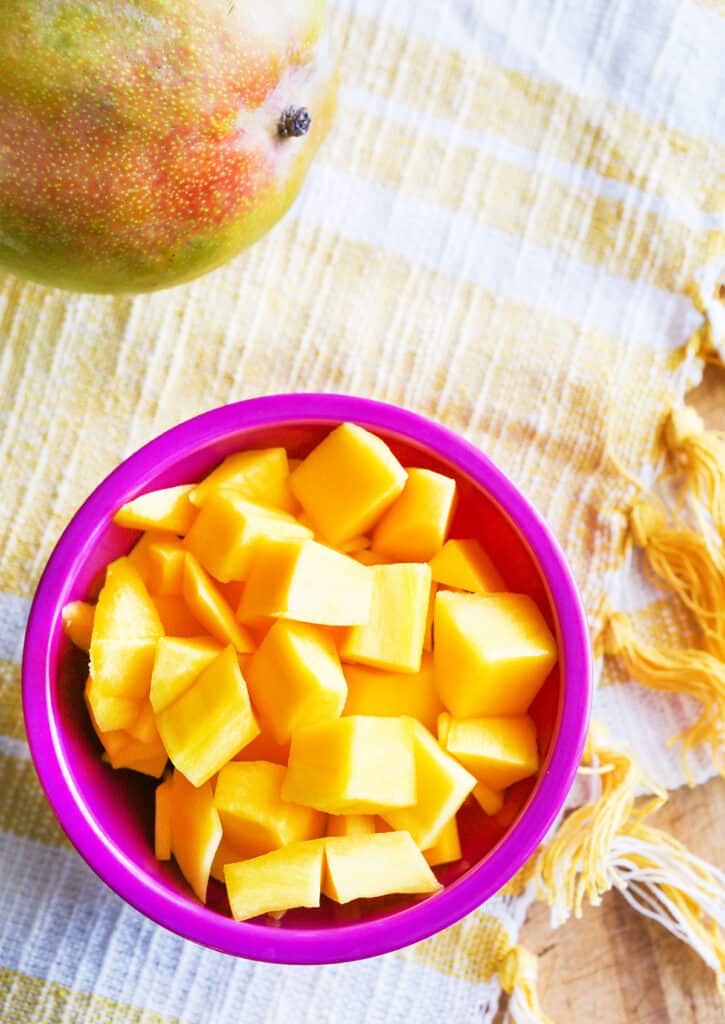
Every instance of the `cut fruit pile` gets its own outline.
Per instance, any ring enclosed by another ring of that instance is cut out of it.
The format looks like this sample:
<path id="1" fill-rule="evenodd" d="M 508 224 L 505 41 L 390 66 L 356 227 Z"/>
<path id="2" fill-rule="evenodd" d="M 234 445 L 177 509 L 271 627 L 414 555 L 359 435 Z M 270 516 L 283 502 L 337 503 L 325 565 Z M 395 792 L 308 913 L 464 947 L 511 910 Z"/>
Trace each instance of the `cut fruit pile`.
<path id="1" fill-rule="evenodd" d="M 456 481 L 429 469 L 403 467 L 381 438 L 349 422 L 337 427 L 293 469 L 283 447 L 232 454 L 200 483 L 146 493 L 118 509 L 116 524 L 143 532 L 131 553 L 109 564 L 96 605 L 76 601 L 64 609 L 65 632 L 91 657 L 84 697 L 107 763 L 162 779 L 155 795 L 155 854 L 162 861 L 173 857 L 196 896 L 205 902 L 210 876 L 225 883 L 232 913 L 237 920 L 320 904 L 321 894 L 339 903 L 391 894 L 428 894 L 440 887 L 432 868 L 462 857 L 456 814 L 470 793 L 488 815 L 501 810 L 504 789 L 538 772 L 537 730 L 527 710 L 557 660 L 556 644 L 536 604 L 526 595 L 509 593 L 495 565 L 476 539 L 447 537 L 456 502 Z"/>

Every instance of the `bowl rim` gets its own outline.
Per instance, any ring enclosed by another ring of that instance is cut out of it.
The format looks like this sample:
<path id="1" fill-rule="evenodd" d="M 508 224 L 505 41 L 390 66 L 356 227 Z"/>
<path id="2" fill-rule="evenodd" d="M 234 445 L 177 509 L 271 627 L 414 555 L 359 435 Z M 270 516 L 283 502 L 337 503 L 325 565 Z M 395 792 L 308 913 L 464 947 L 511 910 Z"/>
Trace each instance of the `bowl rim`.
<path id="1" fill-rule="evenodd" d="M 581 599 L 564 555 L 548 526 L 514 483 L 484 453 L 443 425 L 402 407 L 362 397 L 330 393 L 300 392 L 254 398 L 214 408 L 170 428 L 129 456 L 102 481 L 79 508 L 57 542 L 39 582 L 30 611 L 22 660 L 22 701 L 29 747 L 38 777 L 59 822 L 78 852 L 106 884 L 141 913 L 181 936 L 229 954 L 267 962 L 292 964 L 345 962 L 386 953 L 416 943 L 454 924 L 499 891 L 529 858 L 557 818 L 575 778 L 587 734 L 592 695 L 592 664 L 588 628 Z M 484 491 L 513 523 L 540 570 L 557 620 L 567 685 L 549 765 L 555 757 L 559 769 L 544 771 L 525 811 L 482 863 L 436 894 L 385 917 L 324 929 L 275 928 L 234 921 L 180 897 L 146 874 L 110 840 L 84 804 L 65 759 L 51 704 L 52 639 L 68 594 L 68 586 L 119 505 L 119 499 L 142 492 L 144 479 L 172 469 L 180 457 L 218 441 L 234 430 L 347 421 L 389 432 L 448 461 Z"/>

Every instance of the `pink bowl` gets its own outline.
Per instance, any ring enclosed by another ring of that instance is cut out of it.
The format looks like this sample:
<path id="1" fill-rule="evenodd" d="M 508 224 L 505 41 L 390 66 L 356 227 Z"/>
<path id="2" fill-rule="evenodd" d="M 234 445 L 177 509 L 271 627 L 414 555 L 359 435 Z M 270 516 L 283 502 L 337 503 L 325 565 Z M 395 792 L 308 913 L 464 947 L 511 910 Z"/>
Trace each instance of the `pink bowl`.
<path id="1" fill-rule="evenodd" d="M 22 679 L 24 713 L 31 752 L 43 787 L 64 831 L 96 873 L 123 898 L 152 919 L 183 936 L 232 955 L 280 963 L 340 962 L 381 954 L 418 941 L 453 924 L 501 888 L 532 854 L 559 812 L 574 779 L 586 736 L 591 698 L 591 664 L 586 621 L 573 579 L 560 549 L 546 525 L 510 480 L 473 446 L 441 426 L 400 408 L 365 399 L 325 394 L 292 394 L 253 399 L 210 411 L 169 430 L 123 462 L 85 502 L 62 535 L 40 581 L 26 632 Z M 212 882 L 208 907 L 197 903 L 173 863 L 158 863 L 153 856 L 153 780 L 126 771 L 114 772 L 100 760 L 100 747 L 90 725 L 81 695 L 87 665 L 64 637 L 60 612 L 67 602 L 93 594 L 107 562 L 129 550 L 138 535 L 113 525 L 111 516 L 120 505 L 146 490 L 196 481 L 227 455 L 243 448 L 284 445 L 292 455 L 304 455 L 332 426 L 352 420 L 382 436 L 405 463 L 439 469 L 457 478 L 460 498 L 452 535 L 480 537 L 496 561 L 510 589 L 530 593 L 559 637 L 560 660 L 533 705 L 543 761 L 538 777 L 511 789 L 501 814 L 487 818 L 471 799 L 459 815 L 464 860 L 437 872 L 445 888 L 423 899 L 397 898 L 339 907 L 325 900 L 320 910 L 293 912 L 277 923 L 266 918 L 241 924 L 230 919 L 223 887 Z"/>

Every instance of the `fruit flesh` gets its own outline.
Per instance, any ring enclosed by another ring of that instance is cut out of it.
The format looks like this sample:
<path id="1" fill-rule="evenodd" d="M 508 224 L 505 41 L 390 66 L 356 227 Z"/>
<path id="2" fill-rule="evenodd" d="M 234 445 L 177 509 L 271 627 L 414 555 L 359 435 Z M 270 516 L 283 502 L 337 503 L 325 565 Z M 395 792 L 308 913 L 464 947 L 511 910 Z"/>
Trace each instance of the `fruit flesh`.
<path id="1" fill-rule="evenodd" d="M 325 869 L 322 888 L 325 895 L 339 903 L 346 903 L 358 898 L 371 898 L 392 893 L 430 893 L 436 891 L 440 885 L 408 833 L 395 832 L 333 837 L 325 840 Z"/>
<path id="2" fill-rule="evenodd" d="M 438 591 L 435 601 L 434 622 L 434 672 L 435 684 L 442 701 L 456 718 L 497 715 L 517 715 L 525 712 L 557 660 L 557 645 L 537 606 L 528 595 L 505 593 L 480 595 Z"/>
<path id="3" fill-rule="evenodd" d="M 308 805 L 333 814 L 355 813 L 374 814 L 393 807 L 406 807 L 415 804 L 416 790 L 412 721 L 400 718 L 382 718 L 350 716 L 300 730 L 292 736 L 288 769 L 282 789 L 283 799 Z"/>
<path id="4" fill-rule="evenodd" d="M 0 180 L 0 268 L 44 283 L 84 291 L 143 291 L 180 283 L 216 267 L 264 234 L 287 211 L 333 116 L 335 84 L 325 53 L 323 0 L 252 1 L 233 5 L 223 0 L 121 0 L 113 4 L 65 0 L 51 5 L 40 0 L 5 0 L 0 25 L 0 137 L 5 145 Z M 312 128 L 303 138 L 281 138 L 276 130 L 281 111 L 291 105 L 311 110 Z"/>

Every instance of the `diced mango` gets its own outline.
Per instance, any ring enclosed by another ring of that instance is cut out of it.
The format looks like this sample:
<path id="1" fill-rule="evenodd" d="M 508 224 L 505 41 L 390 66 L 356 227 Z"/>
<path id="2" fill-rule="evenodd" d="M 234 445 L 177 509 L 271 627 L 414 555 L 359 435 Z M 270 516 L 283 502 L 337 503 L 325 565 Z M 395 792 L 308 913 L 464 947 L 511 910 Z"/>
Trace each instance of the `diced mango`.
<path id="1" fill-rule="evenodd" d="M 557 660 L 556 643 L 537 606 L 529 596 L 509 593 L 483 595 L 467 594 L 439 591 L 436 596 L 434 623 L 434 663 L 436 687 L 443 702 L 456 718 L 466 718 L 484 715 L 515 715 L 525 712 Z"/>
<path id="2" fill-rule="evenodd" d="M 95 611 L 94 605 L 81 601 L 73 601 L 63 607 L 62 614 L 63 627 L 67 636 L 75 646 L 87 652 L 90 648 Z"/>
<path id="3" fill-rule="evenodd" d="M 226 601 L 230 608 L 235 609 L 238 607 L 241 600 L 244 588 L 244 581 L 231 580 L 225 583 L 223 582 L 217 582 L 217 588 Z"/>
<path id="4" fill-rule="evenodd" d="M 245 859 L 244 851 L 240 851 L 222 835 L 222 838 L 219 844 L 213 861 L 210 870 L 210 876 L 221 883 L 225 883 L 224 869 L 227 864 L 233 863 Z"/>
<path id="5" fill-rule="evenodd" d="M 408 715 L 418 720 L 431 731 L 435 732 L 439 715 L 444 709 L 434 685 L 432 655 L 424 653 L 419 673 L 397 673 L 350 664 L 343 665 L 343 670 L 347 683 L 347 697 L 342 715 L 368 715 L 390 717 Z"/>
<path id="6" fill-rule="evenodd" d="M 416 802 L 415 764 L 412 719 L 350 716 L 302 729 L 293 734 L 287 772 L 282 789 L 282 799 L 303 804 L 334 814 L 355 813 L 378 813 L 391 808 L 411 806 Z"/>
<path id="7" fill-rule="evenodd" d="M 184 638 L 197 637 L 203 634 L 205 630 L 201 623 L 193 616 L 184 598 L 176 595 L 159 595 L 153 594 L 152 598 L 160 618 L 166 634 L 170 636 Z"/>
<path id="8" fill-rule="evenodd" d="M 163 540 L 158 540 L 149 545 L 147 553 L 148 569 L 147 586 L 152 595 L 175 596 L 181 595 L 183 587 L 183 580 L 184 560 L 186 551 L 182 543 L 174 537 Z"/>
<path id="9" fill-rule="evenodd" d="M 156 716 L 157 727 L 169 756 L 176 768 L 182 772 L 194 786 L 201 786 L 225 765 L 230 759 L 260 732 L 251 707 L 246 685 L 240 670 L 234 648 L 230 646 L 223 650 L 179 697 Z"/>
<path id="10" fill-rule="evenodd" d="M 339 649 L 341 660 L 395 671 L 417 673 L 420 669 L 426 618 L 431 585 L 430 568 L 427 564 L 409 563 L 373 566 L 369 571 L 373 574 L 373 593 L 369 619 L 365 624 L 348 628 L 340 639 Z"/>
<path id="11" fill-rule="evenodd" d="M 459 860 L 462 855 L 459 833 L 456 817 L 454 815 L 444 827 L 436 843 L 427 849 L 423 851 L 424 858 L 431 867 L 449 863 Z"/>
<path id="12" fill-rule="evenodd" d="M 350 538 L 367 532 L 402 492 L 406 479 L 406 472 L 384 442 L 368 431 L 354 424 L 345 423 L 332 431 L 304 460 L 290 477 L 292 491 L 320 534 L 331 543 L 337 545 Z"/>
<path id="13" fill-rule="evenodd" d="M 280 794 L 286 770 L 283 766 L 269 762 L 246 762 L 234 761 L 224 766 L 219 773 L 214 798 L 226 839 L 247 857 L 253 857 L 292 843 L 324 836 L 326 823 L 325 814 L 311 808 L 283 800 Z"/>
<path id="14" fill-rule="evenodd" d="M 456 484 L 454 480 L 432 470 L 410 467 L 407 471 L 407 480 L 401 494 L 385 513 L 375 528 L 372 540 L 372 548 L 398 562 L 429 562 L 441 548 L 446 538 L 454 508 L 456 493 Z"/>
<path id="15" fill-rule="evenodd" d="M 247 666 L 246 676 L 251 698 L 264 724 L 279 744 L 286 743 L 296 729 L 339 716 L 345 703 L 347 689 L 333 637 L 325 628 L 302 622 L 276 620 Z"/>
<path id="16" fill-rule="evenodd" d="M 434 619 L 435 601 L 438 585 L 432 581 L 431 583 L 426 616 L 423 644 L 423 651 L 430 652 L 433 648 L 433 625 Z"/>
<path id="17" fill-rule="evenodd" d="M 237 920 L 246 920 L 266 913 L 279 912 L 298 907 L 319 907 L 324 851 L 323 842 L 314 841 L 295 843 L 256 858 L 225 865 L 224 873 L 232 915 Z"/>
<path id="18" fill-rule="evenodd" d="M 187 552 L 184 563 L 183 596 L 192 614 L 210 635 L 223 644 L 231 643 L 239 653 L 252 652 L 257 646 L 252 634 L 238 623 L 231 609 L 212 580 L 192 554 Z"/>
<path id="19" fill-rule="evenodd" d="M 121 730 L 125 730 L 134 723 L 141 709 L 142 701 L 138 699 L 109 695 L 99 687 L 97 681 L 90 676 L 86 683 L 84 694 L 91 718 L 98 733 Z"/>
<path id="20" fill-rule="evenodd" d="M 327 821 L 327 836 L 343 836 L 373 834 L 377 831 L 376 824 L 376 816 L 361 814 L 345 814 L 341 815 L 329 815 Z"/>
<path id="21" fill-rule="evenodd" d="M 168 761 L 168 757 L 159 737 L 148 743 L 129 737 L 128 742 L 112 753 L 107 751 L 105 757 L 114 769 L 128 768 L 159 779 L 163 773 Z"/>
<path id="22" fill-rule="evenodd" d="M 277 743 L 271 733 L 263 730 L 233 758 L 238 761 L 269 761 L 286 767 L 289 755 L 289 742 L 281 744 Z M 243 672 L 246 678 L 244 667 Z"/>
<path id="23" fill-rule="evenodd" d="M 346 903 L 358 898 L 371 898 L 394 893 L 433 893 L 441 886 L 407 831 L 395 832 L 345 836 L 330 838 L 325 841 L 325 867 L 322 886 L 323 893 L 338 903 Z"/>
<path id="24" fill-rule="evenodd" d="M 361 564 L 368 566 L 372 566 L 386 564 L 391 564 L 391 559 L 371 549 L 364 549 L 353 552 L 352 557 Z"/>
<path id="25" fill-rule="evenodd" d="M 504 795 L 502 791 L 493 789 L 482 782 L 478 781 L 472 793 L 475 799 L 486 814 L 491 815 L 497 814 L 503 806 L 504 802 Z"/>
<path id="26" fill-rule="evenodd" d="M 238 614 L 241 622 L 251 622 L 263 615 L 334 626 L 362 624 L 368 621 L 372 602 L 373 578 L 371 571 L 349 557 L 311 540 L 269 540 L 260 542 L 244 592 Z"/>
<path id="27" fill-rule="evenodd" d="M 535 774 L 539 766 L 536 728 L 531 718 L 526 715 L 464 719 L 456 719 L 444 714 L 441 718 L 440 736 L 446 737 L 443 742 L 446 750 L 478 779 L 493 790 L 502 790 L 516 782 Z"/>
<path id="28" fill-rule="evenodd" d="M 342 553 L 353 555 L 365 550 L 369 550 L 371 542 L 367 535 L 358 535 L 340 543 L 336 548 Z"/>
<path id="29" fill-rule="evenodd" d="M 155 712 L 160 712 L 184 693 L 206 667 L 218 656 L 222 649 L 218 643 L 210 638 L 200 637 L 192 638 L 163 637 L 157 645 L 150 686 L 150 702 Z"/>
<path id="30" fill-rule="evenodd" d="M 191 490 L 190 499 L 197 507 L 202 507 L 211 495 L 221 490 L 233 490 L 253 503 L 263 505 L 294 514 L 298 506 L 289 487 L 289 470 L 287 454 L 284 448 L 276 448 L 244 451 L 230 455 L 200 483 Z"/>
<path id="31" fill-rule="evenodd" d="M 120 558 L 108 566 L 104 585 L 101 590 L 95 611 L 90 650 L 90 673 L 99 690 L 109 695 L 136 699 L 145 697 L 148 692 L 156 642 L 164 633 L 163 626 L 154 605 L 138 572 L 128 558 Z"/>
<path id="32" fill-rule="evenodd" d="M 180 771 L 175 770 L 172 777 L 171 809 L 172 852 L 184 877 L 200 901 L 205 903 L 211 866 L 222 837 L 222 828 L 218 813 L 214 805 L 211 785 L 207 782 L 196 787 L 189 782 Z"/>
<path id="33" fill-rule="evenodd" d="M 142 495 L 123 505 L 114 515 L 114 522 L 119 526 L 132 529 L 164 531 L 183 536 L 190 528 L 198 512 L 189 500 L 189 494 L 192 489 L 192 484 L 155 490 Z"/>
<path id="34" fill-rule="evenodd" d="M 417 721 L 410 719 L 413 727 L 413 733 L 416 779 L 416 803 L 412 807 L 381 811 L 381 816 L 397 831 L 408 831 L 418 847 L 424 850 L 435 844 L 448 821 L 454 816 L 465 799 L 475 786 L 476 778 L 467 771 L 443 749 L 431 733 Z"/>
<path id="35" fill-rule="evenodd" d="M 260 539 L 297 537 L 310 539 L 312 532 L 302 525 L 290 514 L 251 503 L 240 495 L 230 491 L 213 492 L 206 500 L 193 527 L 185 538 L 186 547 L 209 573 L 220 581 L 243 580 L 247 578 Z"/>
<path id="36" fill-rule="evenodd" d="M 163 542 L 169 539 L 169 534 L 161 531 L 152 530 L 143 532 L 127 556 L 130 561 L 139 574 L 145 585 L 148 586 L 149 572 L 149 550 L 152 545 L 158 542 Z"/>
<path id="37" fill-rule="evenodd" d="M 140 701 L 140 709 L 138 715 L 133 723 L 127 727 L 127 731 L 130 737 L 142 743 L 147 744 L 160 745 L 160 738 L 155 723 L 154 710 L 149 700 Z"/>
<path id="38" fill-rule="evenodd" d="M 488 555 L 476 539 L 452 539 L 447 541 L 430 562 L 433 581 L 461 590 L 479 593 L 489 593 L 505 591 L 506 586 L 498 571 Z"/>
<path id="39" fill-rule="evenodd" d="M 166 780 L 160 783 L 155 790 L 154 846 L 155 857 L 159 860 L 170 860 L 172 851 L 171 832 L 172 798 L 172 779 L 170 775 Z"/>

